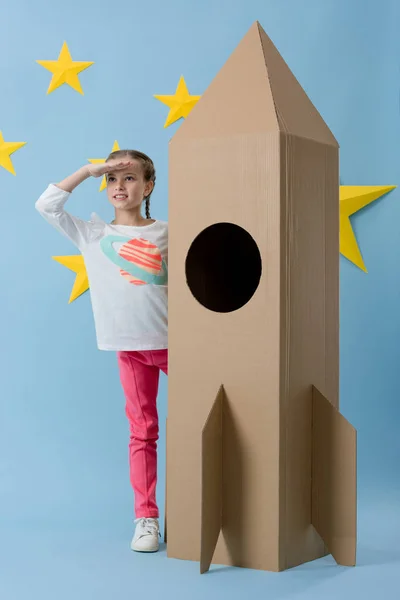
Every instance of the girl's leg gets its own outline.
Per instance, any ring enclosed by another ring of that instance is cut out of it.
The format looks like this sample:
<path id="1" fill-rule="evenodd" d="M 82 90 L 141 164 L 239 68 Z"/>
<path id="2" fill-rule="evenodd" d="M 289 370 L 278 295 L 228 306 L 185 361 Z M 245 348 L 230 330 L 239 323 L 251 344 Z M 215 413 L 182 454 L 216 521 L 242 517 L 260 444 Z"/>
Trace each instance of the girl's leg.
<path id="1" fill-rule="evenodd" d="M 156 500 L 157 466 L 157 444 L 159 429 L 158 425 L 157 400 L 160 366 L 156 365 L 153 358 L 153 350 L 143 352 L 121 352 L 117 353 L 120 372 L 120 377 L 126 400 L 126 414 L 129 420 L 130 432 L 129 452 L 130 472 L 130 478 L 134 493 L 136 518 L 147 517 L 159 517 L 159 512 Z"/>
<path id="2" fill-rule="evenodd" d="M 151 351 L 151 352 L 153 359 L 153 364 L 155 364 L 162 371 L 167 375 L 168 375 L 168 349 L 161 349 L 159 350 L 155 350 Z"/>

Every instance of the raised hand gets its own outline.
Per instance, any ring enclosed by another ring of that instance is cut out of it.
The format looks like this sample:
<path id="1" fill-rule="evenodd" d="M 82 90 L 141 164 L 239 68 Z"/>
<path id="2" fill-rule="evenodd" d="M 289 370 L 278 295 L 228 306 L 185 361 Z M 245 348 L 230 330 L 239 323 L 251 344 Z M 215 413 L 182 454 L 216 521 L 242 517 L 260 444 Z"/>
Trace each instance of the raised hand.
<path id="1" fill-rule="evenodd" d="M 102 176 L 107 173 L 114 171 L 122 170 L 133 164 L 133 160 L 111 160 L 105 163 L 97 164 L 91 164 L 86 166 L 91 176 L 98 177 Z"/>

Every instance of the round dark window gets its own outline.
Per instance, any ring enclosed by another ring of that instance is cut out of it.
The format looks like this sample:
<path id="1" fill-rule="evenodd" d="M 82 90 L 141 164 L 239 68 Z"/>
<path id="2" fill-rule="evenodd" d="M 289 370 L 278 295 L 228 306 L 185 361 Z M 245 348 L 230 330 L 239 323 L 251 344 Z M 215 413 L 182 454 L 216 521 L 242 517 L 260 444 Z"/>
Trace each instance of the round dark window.
<path id="1" fill-rule="evenodd" d="M 209 310 L 224 313 L 234 311 L 244 306 L 251 298 L 259 285 L 262 269 L 261 257 L 257 244 L 249 233 L 239 226 L 229 223 L 217 223 L 206 228 L 195 238 L 190 247 L 185 261 L 186 279 L 189 288 L 196 300 Z"/>

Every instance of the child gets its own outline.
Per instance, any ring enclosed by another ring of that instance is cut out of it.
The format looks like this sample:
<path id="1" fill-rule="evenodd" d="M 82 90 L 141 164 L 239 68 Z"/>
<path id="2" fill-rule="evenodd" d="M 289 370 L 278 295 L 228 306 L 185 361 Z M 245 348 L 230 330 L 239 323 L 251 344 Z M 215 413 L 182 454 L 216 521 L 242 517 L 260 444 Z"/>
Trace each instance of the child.
<path id="1" fill-rule="evenodd" d="M 70 239 L 83 255 L 88 275 L 98 348 L 103 351 L 116 351 L 120 373 L 120 377 L 126 400 L 126 412 L 130 427 L 129 459 L 130 465 L 130 478 L 135 498 L 136 528 L 131 544 L 132 551 L 153 552 L 159 550 L 159 513 L 156 501 L 158 420 L 156 403 L 160 370 L 168 374 L 167 316 L 168 276 L 168 223 L 150 218 L 149 204 L 156 177 L 153 161 L 140 151 L 120 150 L 110 154 L 105 163 L 86 165 L 57 184 L 50 184 L 36 203 L 36 209 L 53 226 Z M 109 225 L 93 213 L 90 221 L 84 221 L 71 215 L 64 210 L 64 205 L 75 188 L 90 176 L 99 177 L 106 175 L 108 199 L 115 209 L 115 219 Z M 145 219 L 141 214 L 141 205 L 145 201 Z"/>

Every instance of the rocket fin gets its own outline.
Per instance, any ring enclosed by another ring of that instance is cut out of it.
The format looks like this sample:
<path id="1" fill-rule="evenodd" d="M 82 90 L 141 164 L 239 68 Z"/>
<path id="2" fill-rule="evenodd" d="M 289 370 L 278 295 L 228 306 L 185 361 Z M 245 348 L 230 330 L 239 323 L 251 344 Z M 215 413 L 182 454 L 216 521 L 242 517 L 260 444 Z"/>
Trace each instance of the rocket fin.
<path id="1" fill-rule="evenodd" d="M 317 389 L 313 386 L 313 405 L 312 416 L 313 420 L 312 435 L 312 523 L 326 545 L 328 550 L 339 565 L 354 566 L 356 562 L 356 532 L 357 510 L 356 475 L 356 430 Z"/>
<path id="2" fill-rule="evenodd" d="M 221 385 L 202 432 L 202 489 L 201 512 L 201 539 L 200 562 L 200 574 L 208 571 L 211 564 L 222 526 L 222 477 L 223 443 L 222 429 L 223 419 L 223 405 L 225 397 L 224 387 Z"/>

